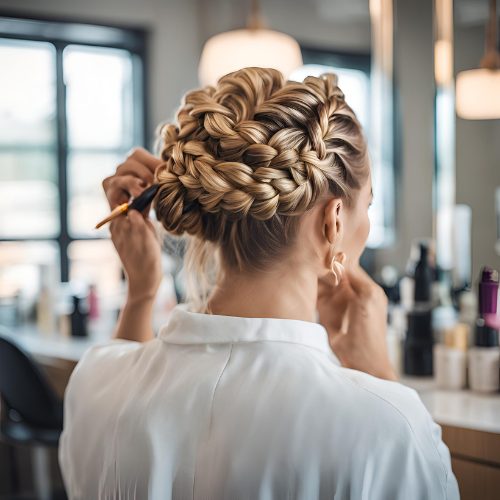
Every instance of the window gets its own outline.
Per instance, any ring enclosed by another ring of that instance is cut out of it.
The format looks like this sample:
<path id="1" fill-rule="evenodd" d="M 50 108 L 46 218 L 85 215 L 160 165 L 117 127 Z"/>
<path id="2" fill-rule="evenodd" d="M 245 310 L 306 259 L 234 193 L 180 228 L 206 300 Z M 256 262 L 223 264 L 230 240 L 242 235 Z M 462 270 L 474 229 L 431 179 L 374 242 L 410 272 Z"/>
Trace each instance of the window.
<path id="1" fill-rule="evenodd" d="M 56 48 L 50 43 L 0 39 L 0 89 L 0 139 L 0 234 L 2 238 L 16 239 L 21 238 L 55 238 L 60 233 L 58 182 L 56 109 Z"/>
<path id="2" fill-rule="evenodd" d="M 339 81 L 339 86 L 344 92 L 346 101 L 356 114 L 367 136 L 369 145 L 375 140 L 375 136 L 372 125 L 374 116 L 379 111 L 372 101 L 371 68 L 371 60 L 370 55 L 331 53 L 330 52 L 302 48 L 304 65 L 293 72 L 290 77 L 291 80 L 301 81 L 308 76 L 318 76 L 329 72 L 337 74 Z M 371 156 L 372 181 L 374 196 L 369 212 L 371 227 L 367 244 L 368 248 L 378 248 L 390 245 L 394 240 L 394 166 L 381 163 L 378 158 Z"/>
<path id="3" fill-rule="evenodd" d="M 43 263 L 57 259 L 62 281 L 84 272 L 81 248 L 98 260 L 100 254 L 109 261 L 108 242 L 96 241 L 108 236 L 106 227 L 94 232 L 94 225 L 108 214 L 109 208 L 101 187 L 102 180 L 113 173 L 131 147 L 144 144 L 145 130 L 143 80 L 144 33 L 140 31 L 67 23 L 52 23 L 0 17 L 0 167 L 0 278 L 9 273 L 7 265 L 24 265 L 17 256 L 28 255 L 29 266 L 39 265 L 37 251 L 43 256 Z"/>
<path id="4" fill-rule="evenodd" d="M 107 228 L 96 231 L 92 230 L 96 223 L 108 214 L 109 208 L 102 191 L 102 180 L 113 173 L 129 149 L 134 146 L 132 68 L 132 58 L 130 52 L 124 50 L 70 45 L 63 50 L 63 76 L 66 89 L 66 108 L 68 152 L 67 164 L 68 204 L 68 229 L 71 237 L 98 237 L 106 234 Z"/>

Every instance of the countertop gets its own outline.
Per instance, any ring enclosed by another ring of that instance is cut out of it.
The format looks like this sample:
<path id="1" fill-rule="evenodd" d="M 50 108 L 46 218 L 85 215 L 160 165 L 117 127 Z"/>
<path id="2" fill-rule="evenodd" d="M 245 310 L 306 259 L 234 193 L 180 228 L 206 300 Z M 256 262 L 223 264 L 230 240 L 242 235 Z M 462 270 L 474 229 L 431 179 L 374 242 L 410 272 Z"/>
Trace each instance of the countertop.
<path id="1" fill-rule="evenodd" d="M 106 341 L 110 338 L 109 334 L 105 336 L 99 333 L 92 333 L 86 337 L 65 337 L 58 334 L 43 334 L 33 327 L 22 327 L 24 328 L 10 329 L 0 328 L 0 336 L 10 339 L 27 352 L 35 357 L 52 358 L 55 360 L 60 360 L 78 362 L 86 350 L 95 344 Z"/>
<path id="2" fill-rule="evenodd" d="M 424 404 L 436 422 L 440 424 L 476 430 L 491 432 L 500 434 L 500 393 L 486 394 L 477 393 L 470 390 L 448 391 L 437 389 L 433 378 L 402 377 L 399 382 L 417 390 Z"/>

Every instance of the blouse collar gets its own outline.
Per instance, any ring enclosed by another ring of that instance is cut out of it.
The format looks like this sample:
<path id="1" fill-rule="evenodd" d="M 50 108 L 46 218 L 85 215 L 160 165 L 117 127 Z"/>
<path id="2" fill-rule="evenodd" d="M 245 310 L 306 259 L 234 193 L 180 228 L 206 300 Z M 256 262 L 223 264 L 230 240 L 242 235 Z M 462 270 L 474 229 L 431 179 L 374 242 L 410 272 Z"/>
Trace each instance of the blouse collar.
<path id="1" fill-rule="evenodd" d="M 170 314 L 168 323 L 160 331 L 158 337 L 169 343 L 178 344 L 205 344 L 266 341 L 295 343 L 314 348 L 331 354 L 327 333 L 324 327 L 318 324 L 300 320 L 269 318 L 250 318 L 194 313 L 188 310 L 189 304 L 182 304 L 175 307 Z"/>

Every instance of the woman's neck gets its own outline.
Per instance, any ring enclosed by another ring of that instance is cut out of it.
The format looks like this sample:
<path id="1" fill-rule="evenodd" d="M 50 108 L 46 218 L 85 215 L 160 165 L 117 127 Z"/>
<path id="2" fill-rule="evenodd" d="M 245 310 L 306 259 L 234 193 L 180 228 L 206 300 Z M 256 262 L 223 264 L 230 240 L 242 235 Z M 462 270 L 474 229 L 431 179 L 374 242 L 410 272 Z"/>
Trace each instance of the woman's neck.
<path id="1" fill-rule="evenodd" d="M 243 317 L 293 319 L 314 322 L 315 318 L 317 295 L 317 276 L 309 269 L 304 268 L 300 269 L 296 268 L 286 271 L 280 270 L 253 277 L 249 277 L 237 272 L 226 272 L 217 284 L 208 302 L 208 309 L 212 314 L 219 315 Z"/>

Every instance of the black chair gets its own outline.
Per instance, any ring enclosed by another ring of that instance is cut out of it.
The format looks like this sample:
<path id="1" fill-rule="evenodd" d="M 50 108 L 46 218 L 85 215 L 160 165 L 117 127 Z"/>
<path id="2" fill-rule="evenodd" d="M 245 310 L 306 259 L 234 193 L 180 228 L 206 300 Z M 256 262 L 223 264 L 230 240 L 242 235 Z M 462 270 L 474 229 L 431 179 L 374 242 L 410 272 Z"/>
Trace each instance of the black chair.
<path id="1" fill-rule="evenodd" d="M 2 401 L 9 410 L 0 423 L 0 439 L 10 446 L 26 445 L 33 448 L 33 467 L 35 488 L 38 498 L 51 498 L 49 458 L 48 447 L 57 446 L 63 426 L 63 404 L 52 388 L 43 369 L 25 352 L 11 340 L 13 335 L 0 325 L 0 393 Z M 19 487 L 17 471 L 15 463 L 11 463 L 12 481 L 15 489 Z"/>

